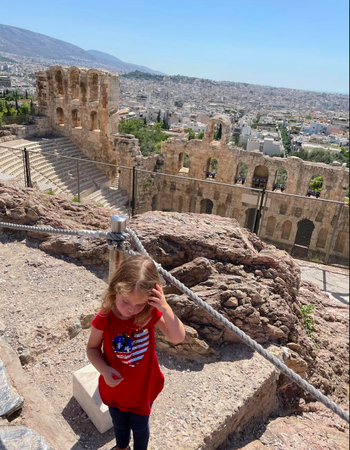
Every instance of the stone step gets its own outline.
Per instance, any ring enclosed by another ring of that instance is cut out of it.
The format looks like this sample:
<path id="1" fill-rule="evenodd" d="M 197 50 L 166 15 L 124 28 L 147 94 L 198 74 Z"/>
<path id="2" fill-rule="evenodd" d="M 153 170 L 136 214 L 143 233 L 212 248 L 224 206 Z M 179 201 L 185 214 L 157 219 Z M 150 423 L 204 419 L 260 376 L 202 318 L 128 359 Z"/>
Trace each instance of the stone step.
<path id="1" fill-rule="evenodd" d="M 279 407 L 276 393 L 277 387 L 278 370 L 259 355 L 243 345 L 230 344 L 222 352 L 219 360 L 215 360 L 190 364 L 180 360 L 169 364 L 169 357 L 161 354 L 159 362 L 165 377 L 165 388 L 153 405 L 150 423 L 152 431 L 149 450 L 216 450 L 233 432 L 242 430 L 247 423 L 266 418 Z M 90 365 L 73 374 L 73 389 L 74 395 L 92 421 L 102 434 L 112 425 L 110 419 L 106 414 L 106 407 L 102 404 L 97 391 L 98 372 Z M 281 349 L 273 346 L 275 354 L 282 353 Z"/>

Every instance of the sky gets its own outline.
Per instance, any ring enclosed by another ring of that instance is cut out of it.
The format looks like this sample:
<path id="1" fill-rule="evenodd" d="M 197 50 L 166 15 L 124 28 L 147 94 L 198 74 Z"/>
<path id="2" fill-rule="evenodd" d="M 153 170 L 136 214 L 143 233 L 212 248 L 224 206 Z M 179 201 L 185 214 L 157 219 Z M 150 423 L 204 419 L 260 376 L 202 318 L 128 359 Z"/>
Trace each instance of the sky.
<path id="1" fill-rule="evenodd" d="M 108 53 L 124 61 L 145 66 L 172 75 L 178 74 L 221 81 L 223 80 L 325 92 L 349 93 L 349 0 L 296 0 L 287 2 L 275 0 L 221 0 L 216 2 L 212 0 L 112 0 L 70 0 L 46 1 L 38 0 L 15 0 L 15 8 L 1 8 L 0 23 L 27 29 L 74 44 L 86 50 L 93 49 Z"/>

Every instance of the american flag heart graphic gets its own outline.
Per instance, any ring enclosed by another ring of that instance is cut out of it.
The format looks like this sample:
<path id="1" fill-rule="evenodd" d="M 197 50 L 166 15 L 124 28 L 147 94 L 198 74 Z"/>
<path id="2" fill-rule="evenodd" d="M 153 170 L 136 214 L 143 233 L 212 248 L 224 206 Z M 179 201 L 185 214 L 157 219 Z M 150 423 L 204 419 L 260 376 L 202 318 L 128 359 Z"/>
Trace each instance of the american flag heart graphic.
<path id="1" fill-rule="evenodd" d="M 149 342 L 150 338 L 148 329 L 144 329 L 137 332 L 131 337 L 127 334 L 119 335 L 115 337 L 112 343 L 114 351 L 116 355 L 123 363 L 128 365 L 131 367 L 135 367 L 143 358 L 149 347 Z"/>

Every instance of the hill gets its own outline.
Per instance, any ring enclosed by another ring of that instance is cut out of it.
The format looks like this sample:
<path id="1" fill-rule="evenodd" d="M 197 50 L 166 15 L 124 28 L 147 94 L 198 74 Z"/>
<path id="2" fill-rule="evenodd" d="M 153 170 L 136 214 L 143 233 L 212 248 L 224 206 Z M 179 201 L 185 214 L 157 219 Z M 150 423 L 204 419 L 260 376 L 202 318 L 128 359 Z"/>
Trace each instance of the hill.
<path id="1" fill-rule="evenodd" d="M 72 65 L 82 65 L 98 67 L 113 71 L 122 72 L 126 72 L 138 70 L 149 73 L 161 74 L 149 68 L 125 62 L 109 54 L 93 50 L 87 51 L 70 43 L 28 30 L 11 26 L 0 24 L 0 52 L 17 55 L 25 57 L 43 58 L 57 61 L 57 63 Z"/>
<path id="2" fill-rule="evenodd" d="M 88 60 L 93 61 L 94 57 L 84 50 L 76 46 L 60 40 L 44 35 L 27 30 L 15 27 L 0 24 L 0 52 L 10 53 L 28 57 L 37 57 L 61 59 L 75 59 Z"/>
<path id="3" fill-rule="evenodd" d="M 93 56 L 105 62 L 110 62 L 108 63 L 113 64 L 126 72 L 135 71 L 139 71 L 151 74 L 165 75 L 162 72 L 156 71 L 147 67 L 125 62 L 114 56 L 107 53 L 102 52 L 95 50 L 88 50 L 87 52 Z"/>

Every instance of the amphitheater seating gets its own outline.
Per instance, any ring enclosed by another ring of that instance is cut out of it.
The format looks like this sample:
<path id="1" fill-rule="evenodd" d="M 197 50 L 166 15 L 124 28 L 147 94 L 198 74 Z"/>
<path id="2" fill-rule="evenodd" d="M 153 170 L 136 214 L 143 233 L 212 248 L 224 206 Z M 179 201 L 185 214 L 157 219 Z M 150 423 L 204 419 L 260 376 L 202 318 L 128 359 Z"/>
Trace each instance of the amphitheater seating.
<path id="1" fill-rule="evenodd" d="M 127 214 L 128 197 L 124 196 L 118 186 L 118 177 L 113 181 L 112 186 L 110 181 L 97 165 L 90 161 L 78 147 L 66 137 L 54 137 L 50 138 L 42 138 L 34 141 L 19 141 L 10 142 L 12 150 L 0 148 L 0 179 L 16 179 L 23 182 L 24 178 L 23 171 L 23 159 L 22 152 L 18 150 L 26 147 L 29 153 L 31 176 L 32 181 L 40 190 L 52 192 L 57 195 L 63 195 L 67 198 L 76 198 L 78 193 L 78 178 L 79 180 L 79 192 L 84 203 L 92 202 L 105 207 L 113 209 L 115 213 Z M 76 158 L 80 161 L 72 159 L 67 158 Z M 79 166 L 79 178 L 78 175 L 78 164 Z"/>

